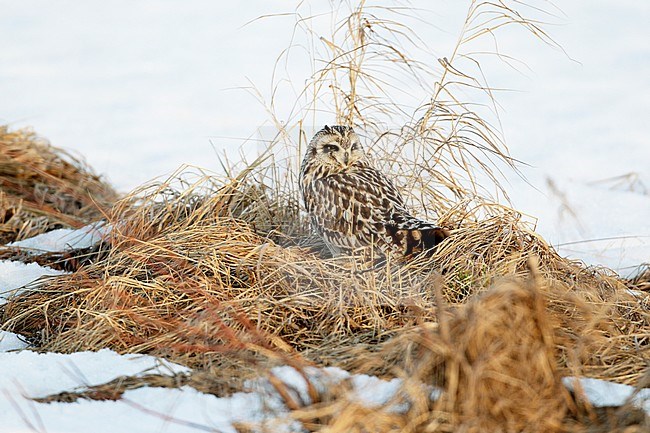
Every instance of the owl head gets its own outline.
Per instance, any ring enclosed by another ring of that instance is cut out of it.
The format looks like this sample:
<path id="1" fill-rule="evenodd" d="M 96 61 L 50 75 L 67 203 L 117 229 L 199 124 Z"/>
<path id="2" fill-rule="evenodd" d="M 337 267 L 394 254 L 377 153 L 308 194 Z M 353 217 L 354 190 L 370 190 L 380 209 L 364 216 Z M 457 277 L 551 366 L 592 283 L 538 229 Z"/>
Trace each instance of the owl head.
<path id="1" fill-rule="evenodd" d="M 345 126 L 335 125 L 333 126 L 326 126 L 314 135 L 308 147 L 306 158 L 335 170 L 344 170 L 350 168 L 354 163 L 367 159 L 360 142 L 359 138 L 352 128 Z"/>

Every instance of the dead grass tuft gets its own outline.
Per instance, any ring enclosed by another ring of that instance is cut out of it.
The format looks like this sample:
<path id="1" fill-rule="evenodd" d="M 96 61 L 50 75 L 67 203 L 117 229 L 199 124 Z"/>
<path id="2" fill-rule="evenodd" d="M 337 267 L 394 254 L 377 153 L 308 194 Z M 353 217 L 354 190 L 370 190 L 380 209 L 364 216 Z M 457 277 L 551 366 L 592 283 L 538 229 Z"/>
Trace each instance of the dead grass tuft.
<path id="1" fill-rule="evenodd" d="M 102 218 L 103 214 L 117 199 L 117 193 L 82 161 L 61 149 L 53 147 L 45 140 L 28 129 L 10 131 L 8 127 L 0 124 L 0 244 L 4 244 L 36 235 L 57 228 L 77 228 Z"/>
<path id="2" fill-rule="evenodd" d="M 558 351 L 555 341 L 554 331 L 559 325 L 558 321 L 547 313 L 546 301 L 533 282 L 526 285 L 513 281 L 503 281 L 459 310 L 449 321 L 441 321 L 439 331 L 433 335 L 423 335 L 421 346 L 433 356 L 441 358 L 444 366 L 444 391 L 437 404 L 440 410 L 453 414 L 452 419 L 465 431 L 528 431 L 551 432 L 563 431 L 564 420 L 574 405 L 568 392 L 562 385 L 557 360 Z M 437 366 L 435 362 L 423 367 Z"/>
<path id="3" fill-rule="evenodd" d="M 391 374 L 391 363 L 369 365 L 358 350 L 374 351 L 376 345 L 423 322 L 439 321 L 439 299 L 456 306 L 486 291 L 503 275 L 525 278 L 531 258 L 539 262 L 538 276 L 541 292 L 551 293 L 547 308 L 557 321 L 559 367 L 626 383 L 635 383 L 647 368 L 644 359 L 648 343 L 649 313 L 620 279 L 604 270 L 588 269 L 558 256 L 545 242 L 519 221 L 517 213 L 506 212 L 479 222 L 454 216 L 462 227 L 432 256 L 419 257 L 408 263 L 390 263 L 373 271 L 372 264 L 349 258 L 324 258 L 312 249 L 299 246 L 304 240 L 298 236 L 284 246 L 279 243 L 289 237 L 257 228 L 258 208 L 272 214 L 272 207 L 263 206 L 256 200 L 273 201 L 273 196 L 249 195 L 251 190 L 245 178 L 220 184 L 213 178 L 205 177 L 183 192 L 170 190 L 169 184 L 157 185 L 120 201 L 109 217 L 114 227 L 104 258 L 71 274 L 50 280 L 47 285 L 5 305 L 4 327 L 27 336 L 47 350 L 70 351 L 110 347 L 121 352 L 158 353 L 192 365 L 206 361 L 195 354 L 237 354 L 250 360 L 262 354 L 286 362 L 285 356 L 301 356 L 313 362 L 380 374 Z M 300 218 L 294 224 L 305 226 Z"/>
<path id="4" fill-rule="evenodd" d="M 567 295 L 545 289 L 533 261 L 532 275 L 525 280 L 506 278 L 497 282 L 488 291 L 472 298 L 464 305 L 442 307 L 436 324 L 426 323 L 400 334 L 387 343 L 375 356 L 379 359 L 389 358 L 397 376 L 403 379 L 401 391 L 386 405 L 375 407 L 359 404 L 358 399 L 349 389 L 339 388 L 320 397 L 320 403 L 297 409 L 291 414 L 311 431 L 346 432 L 521 432 L 643 432 L 649 425 L 643 410 L 628 404 L 619 408 L 606 407 L 594 408 L 580 395 L 569 392 L 560 381 L 567 371 L 559 362 L 563 337 L 561 320 L 549 308 L 550 301 Z"/>
<path id="5" fill-rule="evenodd" d="M 153 374 L 138 376 L 121 376 L 107 383 L 94 386 L 83 387 L 79 389 L 33 399 L 34 401 L 43 403 L 60 402 L 75 402 L 80 399 L 95 400 L 119 400 L 126 391 L 132 390 L 144 387 L 169 388 L 179 388 L 185 386 L 190 386 L 200 392 L 217 395 L 221 395 L 234 391 L 229 385 L 221 381 L 215 381 L 215 375 L 200 373 L 179 373 L 172 375 Z"/>

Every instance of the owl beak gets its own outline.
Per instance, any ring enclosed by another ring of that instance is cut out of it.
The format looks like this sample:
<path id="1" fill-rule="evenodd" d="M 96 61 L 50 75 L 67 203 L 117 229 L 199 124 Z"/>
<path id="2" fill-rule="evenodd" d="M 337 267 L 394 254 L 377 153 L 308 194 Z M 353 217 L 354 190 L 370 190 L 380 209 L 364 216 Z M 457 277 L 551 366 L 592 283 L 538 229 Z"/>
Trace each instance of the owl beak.
<path id="1" fill-rule="evenodd" d="M 346 152 L 344 154 L 344 164 L 347 166 L 349 162 L 349 154 L 350 153 Z"/>

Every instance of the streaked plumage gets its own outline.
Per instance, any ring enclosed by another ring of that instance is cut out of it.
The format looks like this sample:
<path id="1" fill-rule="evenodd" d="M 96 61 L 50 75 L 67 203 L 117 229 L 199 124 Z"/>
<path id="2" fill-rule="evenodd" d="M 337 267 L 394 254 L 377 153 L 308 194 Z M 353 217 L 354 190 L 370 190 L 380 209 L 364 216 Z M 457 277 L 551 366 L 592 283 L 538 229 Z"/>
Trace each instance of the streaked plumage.
<path id="1" fill-rule="evenodd" d="M 384 253 L 395 253 L 406 256 L 432 248 L 447 237 L 447 232 L 433 223 L 421 220 L 410 215 L 398 190 L 386 176 L 372 166 L 362 148 L 358 137 L 351 127 L 340 126 L 326 126 L 314 136 L 309 145 L 302 163 L 300 178 L 300 185 L 305 206 L 315 228 L 334 255 L 351 250 L 372 245 Z"/>

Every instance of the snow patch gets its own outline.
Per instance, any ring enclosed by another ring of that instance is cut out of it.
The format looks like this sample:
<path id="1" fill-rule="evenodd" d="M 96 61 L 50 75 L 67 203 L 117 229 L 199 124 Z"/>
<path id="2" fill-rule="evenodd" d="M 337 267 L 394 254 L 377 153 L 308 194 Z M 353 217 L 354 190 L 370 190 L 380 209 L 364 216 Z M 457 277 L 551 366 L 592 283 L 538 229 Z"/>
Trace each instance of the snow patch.
<path id="1" fill-rule="evenodd" d="M 642 389 L 634 396 L 635 388 L 631 386 L 590 378 L 564 377 L 562 382 L 569 390 L 574 391 L 576 388 L 576 381 L 584 392 L 591 404 L 597 407 L 608 406 L 620 406 L 626 403 L 632 396 L 632 402 L 636 405 L 642 408 L 650 415 L 650 389 L 646 388 Z"/>
<path id="2" fill-rule="evenodd" d="M 255 393 L 238 393 L 226 398 L 201 393 L 190 387 L 171 389 L 145 387 L 125 392 L 122 399 L 117 401 L 94 401 L 82 399 L 74 403 L 36 403 L 28 398 L 44 396 L 85 386 L 100 384 L 120 377 L 153 373 L 168 374 L 190 371 L 185 367 L 150 356 L 138 355 L 121 355 L 105 349 L 97 352 L 82 352 L 70 354 L 38 353 L 27 351 L 16 353 L 0 353 L 0 410 L 0 433 L 32 430 L 54 432 L 86 432 L 91 425 L 94 432 L 130 431 L 134 433 L 156 431 L 195 432 L 207 428 L 222 432 L 237 433 L 232 424 L 236 422 L 258 423 L 270 431 L 300 431 L 298 423 L 290 423 L 285 420 L 286 409 L 271 410 L 261 394 Z"/>
<path id="3" fill-rule="evenodd" d="M 11 332 L 5 331 L 0 331 L 0 353 L 5 352 L 24 349 L 29 345 L 23 341 L 20 336 Z"/>
<path id="4" fill-rule="evenodd" d="M 8 298 L 21 292 L 24 287 L 38 280 L 43 277 L 50 276 L 54 276 L 66 274 L 65 272 L 42 266 L 35 263 L 26 264 L 21 262 L 7 261 L 0 261 L 0 305 L 5 304 Z"/>
<path id="5" fill-rule="evenodd" d="M 94 223 L 79 229 L 59 229 L 48 232 L 24 240 L 13 242 L 6 245 L 9 247 L 19 248 L 33 254 L 40 254 L 48 252 L 61 252 L 73 249 L 87 248 L 93 246 L 109 233 L 111 228 L 103 223 Z"/>
<path id="6" fill-rule="evenodd" d="M 0 353 L 0 370 L 6 373 L 0 376 L 0 390 L 13 390 L 32 397 L 39 397 L 63 391 L 68 391 L 79 386 L 89 386 L 105 383 L 123 375 L 162 374 L 171 374 L 190 371 L 187 368 L 152 356 L 131 354 L 121 355 L 109 349 L 103 349 L 96 352 L 79 352 L 71 354 L 47 353 L 39 353 L 26 350 L 18 352 Z"/>
<path id="7" fill-rule="evenodd" d="M 398 401 L 394 401 L 399 394 L 403 381 L 397 378 L 387 381 L 376 377 L 362 374 L 352 375 L 348 372 L 339 368 L 333 367 L 322 368 L 308 367 L 305 371 L 305 375 L 318 392 L 322 393 L 346 380 L 349 380 L 350 390 L 349 399 L 368 407 L 377 407 L 387 405 L 387 410 L 399 412 L 408 409 Z M 294 367 L 283 366 L 271 369 L 271 373 L 279 379 L 298 395 L 303 404 L 312 404 L 305 379 Z M 266 401 L 277 400 L 272 407 L 283 406 L 277 397 L 274 388 L 265 377 L 246 383 L 246 388 L 266 395 Z M 431 398 L 439 396 L 439 390 L 430 391 Z"/>

